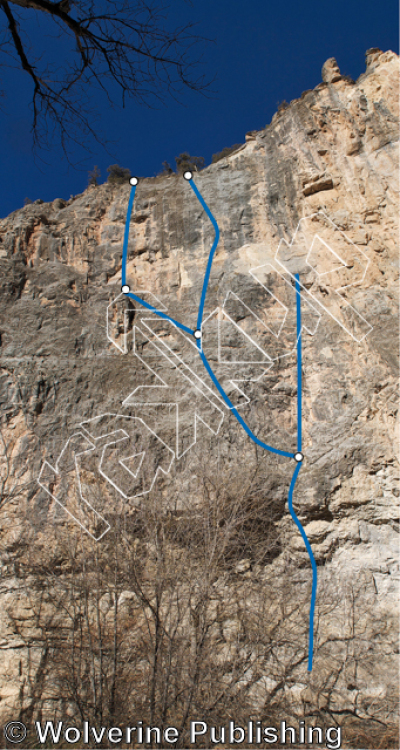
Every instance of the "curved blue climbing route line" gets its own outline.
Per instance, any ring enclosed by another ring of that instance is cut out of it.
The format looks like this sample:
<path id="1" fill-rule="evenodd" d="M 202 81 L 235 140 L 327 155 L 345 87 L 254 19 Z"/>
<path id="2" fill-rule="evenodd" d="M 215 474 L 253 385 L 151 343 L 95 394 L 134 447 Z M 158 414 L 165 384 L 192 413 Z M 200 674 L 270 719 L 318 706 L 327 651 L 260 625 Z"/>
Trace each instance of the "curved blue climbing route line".
<path id="1" fill-rule="evenodd" d="M 238 412 L 232 403 L 217 379 L 203 351 L 202 350 L 200 341 L 198 341 L 198 347 L 200 356 L 207 371 L 214 384 L 231 410 L 236 419 L 251 439 L 262 448 L 272 453 L 290 458 L 294 457 L 293 453 L 281 450 L 268 445 L 255 436 Z"/>
<path id="2" fill-rule="evenodd" d="M 293 494 L 295 485 L 303 462 L 299 462 L 294 471 L 291 482 L 288 495 L 288 505 L 289 511 L 294 522 L 299 530 L 304 542 L 311 562 L 312 570 L 312 590 L 310 603 L 309 626 L 309 640 L 308 663 L 308 671 L 312 671 L 313 655 L 314 616 L 317 587 L 317 565 L 308 539 L 303 527 L 298 518 L 293 508 Z"/>
<path id="3" fill-rule="evenodd" d="M 209 255 L 204 279 L 197 320 L 197 331 L 193 330 L 154 307 L 130 291 L 126 283 L 126 274 L 128 245 L 130 222 L 136 188 L 136 184 L 132 187 L 129 200 L 123 245 L 122 264 L 122 284 L 124 293 L 160 317 L 171 322 L 180 329 L 194 336 L 200 331 L 200 337 L 196 339 L 198 350 L 204 366 L 212 381 L 237 420 L 251 440 L 262 448 L 269 452 L 289 458 L 295 458 L 297 462 L 291 481 L 288 496 L 288 506 L 290 514 L 302 537 L 312 566 L 312 588 L 310 604 L 309 631 L 308 671 L 312 671 L 314 632 L 314 618 L 317 587 L 317 565 L 307 536 L 293 508 L 293 494 L 295 486 L 302 464 L 303 457 L 301 453 L 302 447 L 302 345 L 301 300 L 299 274 L 295 274 L 297 339 L 296 345 L 297 353 L 297 454 L 275 448 L 263 442 L 255 435 L 242 418 L 219 382 L 202 349 L 201 336 L 201 330 L 205 303 L 213 260 L 220 236 L 218 224 L 191 177 L 190 182 L 192 189 L 215 229 L 215 237 Z"/>
<path id="4" fill-rule="evenodd" d="M 203 285 L 197 320 L 197 329 L 201 330 L 206 295 L 211 272 L 211 269 L 214 256 L 219 240 L 220 234 L 218 225 L 208 206 L 201 195 L 197 187 L 193 181 L 193 179 L 190 180 L 190 185 L 192 189 L 203 208 L 210 220 L 215 230 L 215 238 L 209 254 Z"/>

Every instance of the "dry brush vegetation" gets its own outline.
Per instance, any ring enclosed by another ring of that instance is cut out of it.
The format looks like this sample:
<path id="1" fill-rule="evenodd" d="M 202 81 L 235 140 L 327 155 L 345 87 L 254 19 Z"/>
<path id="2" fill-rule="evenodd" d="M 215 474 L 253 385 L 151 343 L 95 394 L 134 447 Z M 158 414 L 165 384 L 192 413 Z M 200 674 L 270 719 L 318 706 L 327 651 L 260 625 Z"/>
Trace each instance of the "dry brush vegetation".
<path id="1" fill-rule="evenodd" d="M 212 470 L 199 466 L 201 494 L 196 505 L 161 513 L 156 493 L 140 506 L 115 516 L 112 530 L 98 543 L 64 519 L 53 527 L 55 537 L 45 545 L 26 516 L 25 542 L 16 552 L 19 595 L 27 614 L 22 618 L 13 598 L 7 613 L 18 641 L 20 663 L 19 718 L 29 725 L 35 720 L 67 720 L 76 725 L 84 721 L 96 726 L 122 726 L 141 719 L 146 726 L 179 728 L 177 747 L 188 747 L 190 720 L 203 720 L 216 727 L 233 720 L 244 727 L 250 719 L 277 726 L 282 719 L 293 722 L 302 719 L 320 726 L 343 725 L 343 747 L 397 747 L 397 730 L 388 721 L 365 719 L 364 705 L 355 705 L 353 712 L 341 709 L 337 696 L 343 682 L 357 681 L 368 672 L 370 634 L 367 616 L 368 609 L 363 578 L 345 587 L 322 576 L 317 606 L 315 668 L 307 677 L 308 610 L 311 579 L 307 570 L 282 549 L 277 522 L 282 511 L 273 496 L 265 497 L 257 470 L 247 476 Z M 382 623 L 375 637 L 382 638 L 389 623 Z M 329 620 L 331 629 L 320 628 Z"/>

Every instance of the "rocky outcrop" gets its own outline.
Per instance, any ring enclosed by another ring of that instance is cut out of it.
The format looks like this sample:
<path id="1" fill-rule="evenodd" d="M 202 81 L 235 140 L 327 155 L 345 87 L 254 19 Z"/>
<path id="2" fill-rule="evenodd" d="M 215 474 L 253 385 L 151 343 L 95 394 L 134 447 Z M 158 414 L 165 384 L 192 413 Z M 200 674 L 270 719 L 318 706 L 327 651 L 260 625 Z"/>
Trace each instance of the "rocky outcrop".
<path id="1" fill-rule="evenodd" d="M 333 57 L 322 68 L 323 82 L 274 116 L 269 126 L 248 136 L 242 148 L 195 175 L 195 181 L 218 222 L 221 236 L 213 264 L 204 315 L 203 344 L 207 357 L 233 403 L 260 440 L 289 451 L 296 450 L 297 413 L 295 296 L 291 278 L 299 272 L 302 285 L 303 327 L 303 448 L 305 459 L 296 488 L 295 507 L 315 553 L 319 574 L 314 672 L 307 676 L 304 657 L 290 674 L 288 703 L 327 704 L 336 717 L 349 714 L 386 720 L 396 715 L 398 632 L 398 518 L 399 472 L 396 424 L 398 384 L 398 59 L 394 53 L 368 50 L 366 71 L 355 83 L 342 75 Z M 33 614 L 23 600 L 33 572 L 27 563 L 28 536 L 37 569 L 42 558 L 53 572 L 58 534 L 106 532 L 123 511 L 133 518 L 143 503 L 158 502 L 160 517 L 167 512 L 196 514 L 204 496 L 205 477 L 216 477 L 223 462 L 225 482 L 234 481 L 239 496 L 250 481 L 251 493 L 270 507 L 257 529 L 246 532 L 240 551 L 217 578 L 220 628 L 225 645 L 238 639 L 229 575 L 235 578 L 235 590 L 255 611 L 264 583 L 290 574 L 289 601 L 302 600 L 306 622 L 311 579 L 308 556 L 285 503 L 294 462 L 258 450 L 241 429 L 208 378 L 191 339 L 121 295 L 121 256 L 130 187 L 104 184 L 66 201 L 28 205 L 0 222 L 0 308 L 2 446 L 4 455 L 3 554 L 0 637 L 6 677 L 0 684 L 0 714 L 8 719 L 21 697 L 21 686 L 28 661 L 27 639 L 41 653 Z M 140 180 L 130 225 L 127 278 L 133 292 L 193 329 L 214 229 L 187 183 L 177 175 Z M 254 711 L 261 711 L 281 689 L 281 673 L 272 657 L 264 675 L 243 677 Z M 121 488 L 119 463 L 143 451 L 152 456 L 147 475 L 128 482 Z M 127 448 L 123 455 L 101 438 L 118 430 Z M 142 419 L 151 430 L 139 438 L 130 432 L 133 417 Z M 76 482 L 77 469 L 85 497 L 96 513 L 83 512 Z M 335 684 L 329 682 L 333 663 L 340 666 Z M 75 457 L 93 449 L 92 455 L 77 465 Z M 293 656 L 282 650 L 279 665 Z"/>

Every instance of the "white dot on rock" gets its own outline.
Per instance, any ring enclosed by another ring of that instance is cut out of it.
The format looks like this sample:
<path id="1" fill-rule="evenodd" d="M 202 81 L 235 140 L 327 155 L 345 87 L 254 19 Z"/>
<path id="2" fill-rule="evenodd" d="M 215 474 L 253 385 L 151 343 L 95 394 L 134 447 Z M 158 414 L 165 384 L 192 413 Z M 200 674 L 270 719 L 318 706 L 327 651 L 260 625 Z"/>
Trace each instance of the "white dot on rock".
<path id="1" fill-rule="evenodd" d="M 185 171 L 183 177 L 187 180 L 191 180 L 193 176 L 192 172 L 190 171 Z"/>
<path id="2" fill-rule="evenodd" d="M 194 337 L 197 339 L 200 339 L 202 334 L 200 330 L 196 330 L 194 333 Z"/>
<path id="3" fill-rule="evenodd" d="M 122 292 L 125 293 L 129 293 L 130 289 L 129 285 L 125 285 L 127 284 L 123 285 L 122 286 Z"/>
<path id="4" fill-rule="evenodd" d="M 134 186 L 138 184 L 138 178 L 136 177 L 131 177 L 129 181 L 130 185 Z"/>

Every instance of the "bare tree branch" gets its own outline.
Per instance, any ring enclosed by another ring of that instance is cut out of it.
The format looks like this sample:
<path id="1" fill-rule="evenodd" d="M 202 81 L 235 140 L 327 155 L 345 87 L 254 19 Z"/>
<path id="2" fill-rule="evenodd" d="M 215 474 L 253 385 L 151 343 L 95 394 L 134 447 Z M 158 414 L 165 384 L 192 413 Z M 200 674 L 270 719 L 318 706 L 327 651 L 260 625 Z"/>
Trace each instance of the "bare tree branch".
<path id="1" fill-rule="evenodd" d="M 175 97 L 185 88 L 204 93 L 209 85 L 202 76 L 196 77 L 194 72 L 200 61 L 194 53 L 197 43 L 207 41 L 192 33 L 193 23 L 171 29 L 166 26 L 166 8 L 157 0 L 138 0 L 134 3 L 124 0 L 62 0 L 58 3 L 47 0 L 0 0 L 0 5 L 7 23 L 4 53 L 10 50 L 16 66 L 29 74 L 33 84 L 32 104 L 33 112 L 32 130 L 36 146 L 43 147 L 49 144 L 49 134 L 57 133 L 65 153 L 71 141 L 83 143 L 89 136 L 101 141 L 93 125 L 93 115 L 88 106 L 88 92 L 95 86 L 106 94 L 112 103 L 115 99 L 115 90 L 119 92 L 123 107 L 128 97 L 150 106 L 152 101 L 162 101 L 167 93 Z M 33 16 L 52 19 L 63 40 L 72 42 L 72 48 L 67 54 L 66 67 L 58 60 L 42 60 L 42 55 L 31 51 L 28 43 Z"/>

